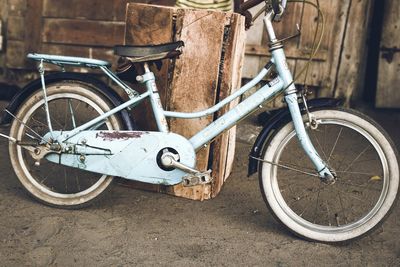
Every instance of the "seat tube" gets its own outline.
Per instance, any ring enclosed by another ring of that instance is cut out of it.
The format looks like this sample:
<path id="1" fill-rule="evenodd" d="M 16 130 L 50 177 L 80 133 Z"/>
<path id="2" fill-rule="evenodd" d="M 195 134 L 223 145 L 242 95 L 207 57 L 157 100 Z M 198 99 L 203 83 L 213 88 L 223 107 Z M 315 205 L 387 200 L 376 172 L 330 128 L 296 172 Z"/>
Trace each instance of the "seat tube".
<path id="1" fill-rule="evenodd" d="M 162 132 L 169 132 L 169 129 L 167 121 L 165 116 L 160 97 L 155 80 L 155 77 L 153 72 L 151 72 L 149 68 L 147 63 L 146 62 L 144 66 L 145 68 L 145 74 L 142 76 L 144 80 L 142 81 L 145 83 L 147 90 L 149 93 L 150 102 L 151 104 L 155 120 L 159 131 Z"/>

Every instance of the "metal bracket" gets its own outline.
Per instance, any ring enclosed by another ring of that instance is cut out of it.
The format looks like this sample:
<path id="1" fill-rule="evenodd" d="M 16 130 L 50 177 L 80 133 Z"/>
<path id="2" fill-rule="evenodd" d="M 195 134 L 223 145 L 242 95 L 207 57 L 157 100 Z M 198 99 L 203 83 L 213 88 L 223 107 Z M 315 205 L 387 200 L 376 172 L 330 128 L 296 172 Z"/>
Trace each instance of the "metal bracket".
<path id="1" fill-rule="evenodd" d="M 307 102 L 307 98 L 306 98 L 305 94 L 303 94 L 301 95 L 304 106 L 305 109 L 307 114 L 308 120 L 309 121 L 305 124 L 308 126 L 313 130 L 316 130 L 318 128 L 318 124 L 319 124 L 314 114 L 312 114 L 309 110 Z"/>
<path id="2" fill-rule="evenodd" d="M 53 131 L 50 115 L 49 108 L 48 104 L 47 93 L 44 76 L 45 72 L 44 67 L 44 61 L 42 58 L 38 67 L 38 71 L 40 75 L 41 82 L 43 91 L 44 101 L 46 116 L 49 129 L 50 133 L 54 132 Z"/>

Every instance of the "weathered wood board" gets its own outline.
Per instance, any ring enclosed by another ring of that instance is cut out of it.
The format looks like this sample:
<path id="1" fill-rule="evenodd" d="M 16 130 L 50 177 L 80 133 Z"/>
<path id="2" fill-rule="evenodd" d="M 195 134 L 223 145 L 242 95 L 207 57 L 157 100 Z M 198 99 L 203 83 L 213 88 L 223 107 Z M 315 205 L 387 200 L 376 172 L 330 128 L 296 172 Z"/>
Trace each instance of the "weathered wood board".
<path id="1" fill-rule="evenodd" d="M 213 105 L 239 87 L 241 78 L 241 69 L 244 56 L 244 44 L 245 38 L 243 17 L 237 14 L 203 10 L 196 10 L 172 8 L 135 4 L 128 4 L 125 39 L 127 44 L 143 45 L 151 43 L 156 44 L 178 40 L 186 42 L 181 57 L 170 64 L 169 76 L 164 72 L 158 72 L 157 81 L 162 95 L 166 109 L 183 112 L 190 112 L 203 110 Z M 185 188 L 180 185 L 163 190 L 174 195 L 201 200 L 216 196 L 230 171 L 235 137 L 233 129 L 216 139 L 211 145 L 201 149 L 197 153 L 197 169 L 204 171 L 212 168 L 213 183 L 209 185 L 190 188 Z M 189 138 L 212 122 L 217 116 L 209 116 L 198 119 L 169 119 L 170 130 Z M 219 115 L 227 109 L 224 109 Z"/>
<path id="2" fill-rule="evenodd" d="M 389 0 L 385 2 L 383 29 L 381 38 L 381 42 L 379 64 L 377 89 L 376 96 L 376 107 L 383 108 L 400 108 L 400 29 L 400 6 L 397 0 Z"/>

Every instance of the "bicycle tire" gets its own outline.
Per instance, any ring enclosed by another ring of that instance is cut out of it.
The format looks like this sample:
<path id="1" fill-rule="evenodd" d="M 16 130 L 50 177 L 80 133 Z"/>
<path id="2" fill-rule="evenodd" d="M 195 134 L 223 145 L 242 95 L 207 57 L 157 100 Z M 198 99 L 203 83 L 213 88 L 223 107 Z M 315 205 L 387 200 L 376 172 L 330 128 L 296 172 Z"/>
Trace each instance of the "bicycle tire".
<path id="1" fill-rule="evenodd" d="M 319 124 L 316 131 L 306 127 L 311 139 L 319 154 L 337 174 L 337 181 L 331 185 L 325 184 L 316 174 L 311 163 L 298 143 L 292 122 L 287 123 L 275 132 L 269 143 L 264 145 L 260 166 L 259 179 L 261 192 L 268 208 L 276 219 L 292 232 L 301 237 L 309 240 L 329 243 L 338 242 L 345 242 L 361 237 L 377 228 L 388 216 L 398 197 L 399 175 L 399 168 L 397 158 L 397 152 L 390 138 L 384 130 L 372 120 L 355 110 L 335 109 L 323 109 L 313 112 Z"/>
<path id="2" fill-rule="evenodd" d="M 112 183 L 114 177 L 90 172 L 52 163 L 44 159 L 38 165 L 29 153 L 19 145 L 10 142 L 9 147 L 10 159 L 15 173 L 22 185 L 29 195 L 40 202 L 50 206 L 69 209 L 76 209 L 85 207 L 99 198 Z M 113 108 L 111 104 L 92 84 L 74 80 L 65 80 L 47 85 L 47 95 L 51 118 L 54 130 L 70 130 Z M 10 136 L 19 141 L 32 141 L 32 136 L 43 135 L 48 132 L 48 128 L 44 108 L 43 91 L 37 91 L 23 103 L 15 114 L 18 119 L 13 120 L 10 130 Z M 112 115 L 98 129 L 118 130 L 122 129 L 122 124 L 118 116 Z"/>

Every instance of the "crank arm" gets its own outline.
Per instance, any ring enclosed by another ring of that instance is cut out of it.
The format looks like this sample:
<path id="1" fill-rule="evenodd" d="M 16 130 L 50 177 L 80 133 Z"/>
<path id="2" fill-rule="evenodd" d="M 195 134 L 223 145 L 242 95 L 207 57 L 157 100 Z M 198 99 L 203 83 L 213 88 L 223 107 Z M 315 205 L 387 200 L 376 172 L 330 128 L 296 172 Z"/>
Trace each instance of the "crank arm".
<path id="1" fill-rule="evenodd" d="M 162 164 L 166 167 L 173 167 L 181 170 L 187 173 L 189 173 L 182 178 L 182 180 L 183 186 L 188 187 L 203 184 L 207 184 L 211 182 L 212 180 L 211 174 L 211 170 L 209 170 L 205 172 L 201 172 L 197 170 L 187 166 L 179 162 L 178 163 L 179 157 L 179 156 L 174 154 L 170 152 L 166 152 L 162 155 L 161 160 Z"/>

